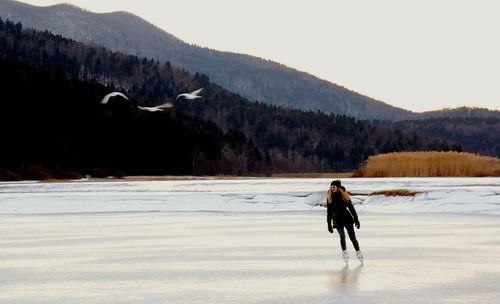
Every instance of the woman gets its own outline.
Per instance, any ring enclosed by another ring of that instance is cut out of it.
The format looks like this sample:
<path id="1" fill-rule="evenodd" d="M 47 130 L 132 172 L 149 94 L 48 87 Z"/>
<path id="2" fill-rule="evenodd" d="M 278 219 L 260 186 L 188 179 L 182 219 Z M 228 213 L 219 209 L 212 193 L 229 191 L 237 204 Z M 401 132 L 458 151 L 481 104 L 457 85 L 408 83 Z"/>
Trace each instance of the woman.
<path id="1" fill-rule="evenodd" d="M 349 256 L 346 247 L 345 230 L 347 230 L 348 235 L 356 251 L 357 258 L 363 263 L 363 256 L 360 250 L 358 241 L 357 241 L 353 225 L 355 225 L 359 230 L 360 224 L 357 214 L 351 201 L 345 189 L 341 184 L 340 180 L 334 180 L 331 184 L 327 194 L 327 217 L 328 229 L 330 233 L 333 233 L 333 228 L 335 227 L 339 233 L 343 259 L 347 264 L 349 260 Z"/>

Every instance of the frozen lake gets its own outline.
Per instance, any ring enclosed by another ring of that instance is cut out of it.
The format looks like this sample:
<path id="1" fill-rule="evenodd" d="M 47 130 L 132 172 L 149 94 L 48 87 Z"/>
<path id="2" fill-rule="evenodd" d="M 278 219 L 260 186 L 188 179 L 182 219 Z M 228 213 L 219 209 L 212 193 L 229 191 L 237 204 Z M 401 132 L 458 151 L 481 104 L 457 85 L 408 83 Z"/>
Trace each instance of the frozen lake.
<path id="1" fill-rule="evenodd" d="M 327 233 L 324 208 L 315 205 L 329 185 L 329 180 L 286 179 L 173 181 L 142 182 L 0 183 L 0 303 L 355 303 L 497 303 L 500 292 L 500 178 L 446 179 L 343 179 L 343 183 L 353 194 L 362 227 L 356 232 L 366 259 L 364 266 L 355 260 L 350 242 L 351 263 L 347 267 L 341 258 L 338 235 Z M 419 192 L 414 198 L 368 196 L 374 190 L 408 189 Z"/>
<path id="2" fill-rule="evenodd" d="M 321 211 L 325 209 L 314 205 L 325 201 L 325 194 L 331 180 L 321 179 L 254 179 L 220 180 L 211 180 L 151 181 L 85 182 L 61 183 L 0 183 L 0 215 L 29 215 L 72 213 L 155 212 L 220 212 L 225 213 L 298 212 Z M 439 212 L 452 213 L 500 215 L 500 178 L 419 178 L 343 179 L 343 184 L 352 194 L 353 202 L 361 211 L 383 213 L 430 213 Z M 368 196 L 374 191 L 404 189 L 418 192 L 415 197 L 403 197 L 389 198 L 382 196 Z"/>

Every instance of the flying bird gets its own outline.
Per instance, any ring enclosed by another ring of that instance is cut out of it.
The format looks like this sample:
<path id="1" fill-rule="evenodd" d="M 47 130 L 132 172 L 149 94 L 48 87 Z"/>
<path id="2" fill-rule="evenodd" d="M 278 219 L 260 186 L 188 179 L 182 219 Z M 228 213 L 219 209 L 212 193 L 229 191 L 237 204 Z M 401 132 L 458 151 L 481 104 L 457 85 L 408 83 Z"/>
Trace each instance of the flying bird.
<path id="1" fill-rule="evenodd" d="M 152 107 L 146 107 L 138 106 L 139 109 L 152 112 L 162 111 L 166 111 L 165 110 L 173 107 L 174 105 L 171 103 L 167 102 L 160 105 Z"/>
<path id="2" fill-rule="evenodd" d="M 105 104 L 108 103 L 108 102 L 111 97 L 120 96 L 126 99 L 127 100 L 129 100 L 127 96 L 126 97 L 123 93 L 117 92 L 113 92 L 103 96 L 105 97 L 101 100 L 101 104 Z"/>
<path id="3" fill-rule="evenodd" d="M 202 96 L 197 95 L 204 89 L 202 88 L 199 89 L 189 93 L 185 93 L 179 94 L 176 98 L 176 100 L 181 97 L 184 97 L 184 99 L 192 100 L 200 98 L 202 98 Z"/>

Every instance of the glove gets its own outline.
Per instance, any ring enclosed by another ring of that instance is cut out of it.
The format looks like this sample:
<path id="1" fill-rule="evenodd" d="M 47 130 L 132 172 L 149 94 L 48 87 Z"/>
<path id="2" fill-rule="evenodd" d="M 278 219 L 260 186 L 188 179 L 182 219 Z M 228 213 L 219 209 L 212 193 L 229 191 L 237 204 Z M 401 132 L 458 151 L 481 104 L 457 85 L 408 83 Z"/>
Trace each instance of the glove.
<path id="1" fill-rule="evenodd" d="M 333 233 L 333 229 L 331 224 L 332 223 L 328 222 L 328 231 L 331 233 Z"/>
<path id="2" fill-rule="evenodd" d="M 358 219 L 356 217 L 354 220 L 354 223 L 357 229 L 360 229 L 360 223 Z"/>

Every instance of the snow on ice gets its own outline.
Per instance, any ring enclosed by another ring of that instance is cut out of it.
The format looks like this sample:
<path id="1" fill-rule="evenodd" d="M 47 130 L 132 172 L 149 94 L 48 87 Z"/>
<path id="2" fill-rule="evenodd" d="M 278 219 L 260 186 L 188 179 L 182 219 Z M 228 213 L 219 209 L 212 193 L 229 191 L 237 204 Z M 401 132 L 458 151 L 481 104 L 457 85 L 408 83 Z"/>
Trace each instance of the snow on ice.
<path id="1" fill-rule="evenodd" d="M 155 181 L 81 182 L 57 183 L 0 183 L 0 215 L 19 214 L 87 213 L 102 212 L 257 212 L 292 212 L 322 210 L 318 205 L 324 202 L 330 180 L 322 179 L 250 179 L 220 180 Z M 500 215 L 500 178 L 373 178 L 371 179 L 343 179 L 343 183 L 351 194 L 353 202 L 360 212 L 394 213 L 435 212 L 484 214 Z M 418 192 L 414 197 L 387 197 L 383 195 L 370 195 L 373 191 L 391 190 L 404 189 Z"/>

